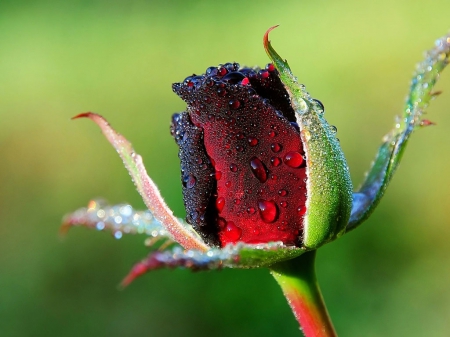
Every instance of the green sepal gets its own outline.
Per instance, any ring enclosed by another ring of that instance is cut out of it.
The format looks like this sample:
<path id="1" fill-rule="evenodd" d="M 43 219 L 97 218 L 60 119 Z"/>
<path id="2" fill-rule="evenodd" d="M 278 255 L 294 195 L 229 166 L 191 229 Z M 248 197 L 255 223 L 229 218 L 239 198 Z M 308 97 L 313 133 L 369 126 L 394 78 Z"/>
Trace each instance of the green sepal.
<path id="1" fill-rule="evenodd" d="M 352 203 L 352 185 L 347 164 L 338 140 L 335 135 L 336 129 L 328 124 L 323 116 L 324 112 L 321 105 L 308 94 L 302 84 L 298 84 L 297 79 L 292 73 L 287 62 L 281 58 L 271 45 L 268 39 L 268 33 L 277 26 L 268 29 L 264 37 L 264 46 L 269 57 L 273 62 L 290 97 L 291 105 L 295 112 L 306 155 L 307 165 L 307 190 L 308 196 L 306 205 L 307 211 L 304 221 L 304 229 L 303 246 L 309 249 L 314 249 L 338 237 L 344 233 L 349 219 Z"/>
<path id="2" fill-rule="evenodd" d="M 410 136 L 418 127 L 432 125 L 433 123 L 427 120 L 422 119 L 425 109 L 431 101 L 439 93 L 433 93 L 432 90 L 440 74 L 448 63 L 450 52 L 450 34 L 436 40 L 434 48 L 427 52 L 423 61 L 417 65 L 406 101 L 404 111 L 402 117 L 398 119 L 394 128 L 385 136 L 373 163 L 365 179 L 360 187 L 353 196 L 353 207 L 347 230 L 350 230 L 355 228 L 365 220 L 372 212 L 378 204 L 395 172 L 401 159 Z"/>
<path id="3" fill-rule="evenodd" d="M 165 246 L 165 249 L 159 249 L 151 252 L 145 259 L 137 263 L 121 283 L 122 287 L 126 286 L 131 283 L 134 279 L 150 271 L 166 268 L 187 268 L 194 271 L 207 270 L 214 270 L 224 268 L 240 268 L 247 269 L 254 268 L 269 267 L 277 263 L 291 259 L 299 256 L 306 252 L 305 248 L 289 247 L 285 246 L 282 242 L 275 242 L 264 244 L 246 244 L 241 242 L 236 244 L 230 244 L 223 248 L 211 248 L 207 251 L 191 250 L 183 250 L 180 246 L 171 247 Z"/>

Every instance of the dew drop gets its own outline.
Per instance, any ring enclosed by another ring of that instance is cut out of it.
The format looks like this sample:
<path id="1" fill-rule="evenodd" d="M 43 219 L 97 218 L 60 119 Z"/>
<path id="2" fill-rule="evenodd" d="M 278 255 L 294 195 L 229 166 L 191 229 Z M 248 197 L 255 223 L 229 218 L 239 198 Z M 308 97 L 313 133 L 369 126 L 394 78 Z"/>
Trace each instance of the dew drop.
<path id="1" fill-rule="evenodd" d="M 248 207 L 247 209 L 247 213 L 252 214 L 254 214 L 256 211 L 254 207 Z"/>
<path id="2" fill-rule="evenodd" d="M 254 137 L 249 137 L 248 140 L 250 146 L 256 146 L 258 143 L 258 139 Z"/>
<path id="3" fill-rule="evenodd" d="M 228 189 L 231 185 L 231 181 L 227 181 L 225 184 L 225 185 Z"/>
<path id="4" fill-rule="evenodd" d="M 307 208 L 303 206 L 299 206 L 297 209 L 298 214 L 302 216 L 306 214 L 306 212 Z"/>
<path id="5" fill-rule="evenodd" d="M 229 101 L 229 108 L 233 110 L 237 109 L 239 108 L 241 104 L 239 100 L 235 99 L 233 99 Z"/>
<path id="6" fill-rule="evenodd" d="M 206 74 L 210 76 L 213 76 L 217 75 L 218 71 L 217 67 L 210 67 L 206 69 Z"/>
<path id="7" fill-rule="evenodd" d="M 220 171 L 216 171 L 215 174 L 215 178 L 216 180 L 220 180 L 222 176 L 222 172 Z"/>
<path id="8" fill-rule="evenodd" d="M 325 110 L 324 106 L 321 101 L 317 100 L 318 99 L 314 99 L 312 100 L 316 103 L 316 107 L 317 106 L 319 111 L 318 112 L 322 114 L 326 111 Z"/>
<path id="9" fill-rule="evenodd" d="M 96 228 L 99 230 L 103 230 L 105 227 L 105 223 L 102 221 L 101 221 L 96 224 Z"/>
<path id="10" fill-rule="evenodd" d="M 278 194 L 283 197 L 287 195 L 288 193 L 286 190 L 282 189 L 278 191 Z"/>
<path id="11" fill-rule="evenodd" d="M 276 133 L 274 131 L 270 131 L 268 135 L 269 135 L 270 138 L 272 138 L 276 136 Z"/>
<path id="12" fill-rule="evenodd" d="M 337 127 L 333 125 L 331 125 L 330 128 L 331 133 L 336 134 L 337 132 Z M 399 125 L 398 123 L 397 125 Z"/>
<path id="13" fill-rule="evenodd" d="M 289 204 L 285 201 L 281 201 L 280 204 L 281 207 L 286 208 L 288 205 Z"/>
<path id="14" fill-rule="evenodd" d="M 217 75 L 222 76 L 226 75 L 228 72 L 226 68 L 222 67 L 221 66 L 218 70 Z"/>
<path id="15" fill-rule="evenodd" d="M 276 167 L 278 167 L 282 162 L 280 158 L 278 157 L 272 157 L 271 160 L 271 164 Z"/>
<path id="16" fill-rule="evenodd" d="M 265 79 L 269 77 L 269 72 L 266 70 L 261 70 L 260 69 L 259 74 L 263 80 L 264 79 Z"/>
<path id="17" fill-rule="evenodd" d="M 241 85 L 248 85 L 250 83 L 248 78 L 246 77 L 241 81 Z"/>
<path id="18" fill-rule="evenodd" d="M 297 168 L 301 166 L 303 162 L 303 158 L 301 154 L 298 152 L 294 151 L 290 151 L 285 155 L 284 160 L 285 164 L 293 168 Z"/>
<path id="19" fill-rule="evenodd" d="M 225 228 L 225 234 L 228 239 L 233 242 L 237 241 L 240 239 L 242 232 L 241 228 L 240 228 L 233 223 L 235 222 L 229 221 L 228 221 Z"/>
<path id="20" fill-rule="evenodd" d="M 221 97 L 224 97 L 227 93 L 227 91 L 223 88 L 218 88 L 217 91 L 217 95 Z"/>
<path id="21" fill-rule="evenodd" d="M 239 72 L 235 72 L 233 71 L 223 77 L 222 80 L 223 82 L 227 82 L 232 84 L 236 84 L 246 78 L 245 75 Z"/>
<path id="22" fill-rule="evenodd" d="M 225 219 L 221 217 L 220 216 L 217 220 L 217 225 L 218 223 L 219 228 L 224 229 L 227 223 Z"/>
<path id="23" fill-rule="evenodd" d="M 272 151 L 276 153 L 280 152 L 282 148 L 281 144 L 277 143 L 273 143 L 271 146 Z"/>
<path id="24" fill-rule="evenodd" d="M 194 187 L 197 181 L 197 180 L 194 175 L 190 174 L 183 178 L 183 184 L 186 188 L 190 189 Z"/>
<path id="25" fill-rule="evenodd" d="M 216 200 L 216 207 L 219 213 L 221 213 L 224 207 L 225 203 L 225 199 L 222 197 L 221 197 Z"/>
<path id="26" fill-rule="evenodd" d="M 253 157 L 250 162 L 250 164 L 252 172 L 257 179 L 262 183 L 266 182 L 267 180 L 267 169 L 264 164 L 259 158 L 255 157 Z"/>
<path id="27" fill-rule="evenodd" d="M 271 63 L 270 63 L 266 65 L 266 70 L 270 71 L 268 72 L 273 72 L 275 70 L 275 66 Z"/>
<path id="28" fill-rule="evenodd" d="M 230 171 L 235 172 L 237 171 L 237 165 L 235 164 L 231 164 L 230 167 Z"/>
<path id="29" fill-rule="evenodd" d="M 278 215 L 278 209 L 275 203 L 276 202 L 264 200 L 259 200 L 258 203 L 258 207 L 260 215 L 263 221 L 267 223 L 271 223 L 275 221 Z"/>

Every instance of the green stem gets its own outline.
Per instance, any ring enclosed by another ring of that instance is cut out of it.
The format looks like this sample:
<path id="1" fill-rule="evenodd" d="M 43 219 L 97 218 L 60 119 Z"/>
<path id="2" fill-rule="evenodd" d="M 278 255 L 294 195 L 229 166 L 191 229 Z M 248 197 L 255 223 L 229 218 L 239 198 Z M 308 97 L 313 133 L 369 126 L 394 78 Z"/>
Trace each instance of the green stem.
<path id="1" fill-rule="evenodd" d="M 316 251 L 309 251 L 294 259 L 275 264 L 270 267 L 271 273 L 279 284 L 290 306 L 306 337 L 335 337 L 337 336 L 327 311 L 316 279 L 315 270 L 315 261 Z"/>

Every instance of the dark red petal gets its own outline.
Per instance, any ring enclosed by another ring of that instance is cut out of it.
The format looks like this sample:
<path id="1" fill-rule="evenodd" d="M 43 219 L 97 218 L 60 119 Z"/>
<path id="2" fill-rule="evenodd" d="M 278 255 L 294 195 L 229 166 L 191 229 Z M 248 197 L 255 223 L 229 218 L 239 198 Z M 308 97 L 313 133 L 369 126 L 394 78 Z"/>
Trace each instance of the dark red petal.
<path id="1" fill-rule="evenodd" d="M 196 82 L 192 89 L 184 84 L 175 84 L 174 89 L 188 104 L 188 112 L 194 125 L 203 130 L 205 148 L 208 155 L 214 163 L 215 171 L 221 173 L 217 185 L 217 199 L 213 200 L 220 213 L 220 219 L 216 220 L 219 225 L 219 236 L 222 246 L 232 242 L 242 241 L 250 243 L 281 241 L 287 244 L 298 245 L 302 234 L 303 220 L 297 210 L 304 207 L 306 200 L 306 175 L 304 162 L 301 156 L 304 152 L 298 130 L 291 123 L 293 115 L 284 87 L 275 84 L 279 82 L 278 73 L 265 71 L 264 78 L 243 68 L 238 71 L 250 79 L 250 85 L 242 85 L 238 82 L 240 75 L 232 75 L 233 81 L 222 81 L 220 76 L 206 77 Z M 264 86 L 264 81 L 270 81 L 268 86 Z M 283 108 L 283 112 L 278 112 L 277 108 Z M 263 91 L 264 97 L 259 96 Z"/>
<path id="2" fill-rule="evenodd" d="M 187 113 L 173 114 L 171 128 L 171 132 L 179 148 L 179 156 L 181 163 L 181 170 L 182 188 L 186 213 L 186 221 L 191 224 L 194 228 L 204 239 L 210 246 L 218 245 L 218 241 L 216 221 L 217 210 L 215 203 L 214 195 L 216 187 L 216 175 L 212 164 L 206 152 L 203 141 L 203 130 L 193 125 Z"/>

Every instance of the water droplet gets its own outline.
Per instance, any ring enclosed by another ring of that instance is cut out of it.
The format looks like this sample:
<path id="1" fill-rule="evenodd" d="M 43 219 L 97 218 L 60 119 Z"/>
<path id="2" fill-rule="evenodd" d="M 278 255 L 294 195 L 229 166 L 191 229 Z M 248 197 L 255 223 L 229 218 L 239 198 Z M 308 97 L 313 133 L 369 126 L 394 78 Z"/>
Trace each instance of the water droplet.
<path id="1" fill-rule="evenodd" d="M 288 193 L 286 190 L 282 189 L 278 191 L 278 194 L 283 197 L 287 195 Z"/>
<path id="2" fill-rule="evenodd" d="M 216 76 L 218 72 L 218 71 L 217 67 L 210 67 L 206 69 L 206 74 L 210 76 Z"/>
<path id="3" fill-rule="evenodd" d="M 224 207 L 225 203 L 225 199 L 222 197 L 221 197 L 216 200 L 216 207 L 219 213 L 221 213 Z"/>
<path id="4" fill-rule="evenodd" d="M 337 132 L 337 127 L 333 125 L 331 125 L 330 128 L 331 133 L 336 134 Z"/>
<path id="5" fill-rule="evenodd" d="M 230 171 L 235 172 L 237 171 L 237 165 L 235 164 L 231 164 L 230 167 Z"/>
<path id="6" fill-rule="evenodd" d="M 276 202 L 264 200 L 259 200 L 258 203 L 259 212 L 261 217 L 263 221 L 267 223 L 271 223 L 275 221 L 278 215 L 278 209 L 275 203 Z"/>
<path id="7" fill-rule="evenodd" d="M 248 78 L 246 77 L 241 81 L 241 85 L 248 85 L 250 83 Z"/>
<path id="8" fill-rule="evenodd" d="M 262 183 L 266 182 L 267 178 L 267 169 L 264 164 L 259 158 L 255 157 L 253 157 L 250 162 L 250 164 L 252 172 L 257 179 Z"/>
<path id="9" fill-rule="evenodd" d="M 102 221 L 101 221 L 96 224 L 96 228 L 99 230 L 103 230 L 105 227 L 105 223 Z"/>
<path id="10" fill-rule="evenodd" d="M 242 232 L 241 228 L 240 228 L 233 223 L 235 222 L 229 221 L 228 221 L 225 228 L 225 234 L 228 239 L 233 242 L 237 241 L 240 239 Z"/>
<path id="11" fill-rule="evenodd" d="M 226 68 L 222 67 L 221 66 L 218 70 L 217 75 L 222 76 L 226 75 L 228 72 Z"/>
<path id="12" fill-rule="evenodd" d="M 302 216 L 306 214 L 307 208 L 304 206 L 299 206 L 297 209 L 298 214 L 301 216 Z"/>
<path id="13" fill-rule="evenodd" d="M 227 93 L 227 91 L 223 88 L 218 88 L 217 91 L 217 95 L 221 97 L 224 97 Z"/>
<path id="14" fill-rule="evenodd" d="M 220 171 L 216 171 L 215 174 L 215 178 L 216 180 L 220 180 L 222 176 L 222 172 Z"/>
<path id="15" fill-rule="evenodd" d="M 121 231 L 118 231 L 114 232 L 114 236 L 117 240 L 118 239 L 122 238 L 123 234 Z"/>
<path id="16" fill-rule="evenodd" d="M 276 136 L 276 133 L 274 131 L 270 131 L 268 135 L 269 135 L 270 138 L 272 138 Z"/>
<path id="17" fill-rule="evenodd" d="M 276 153 L 280 152 L 282 148 L 281 144 L 277 143 L 273 143 L 271 146 L 272 151 Z"/>
<path id="18" fill-rule="evenodd" d="M 280 204 L 281 207 L 286 208 L 288 205 L 289 204 L 285 201 L 281 201 Z"/>
<path id="19" fill-rule="evenodd" d="M 266 65 L 266 70 L 270 71 L 268 72 L 273 72 L 275 70 L 275 66 L 271 63 L 270 63 Z"/>
<path id="20" fill-rule="evenodd" d="M 256 212 L 255 208 L 251 207 L 248 207 L 247 209 L 247 213 L 252 214 L 254 214 Z"/>
<path id="21" fill-rule="evenodd" d="M 309 141 L 311 138 L 311 134 L 310 132 L 306 130 L 302 130 L 301 132 L 306 140 L 307 141 Z"/>
<path id="22" fill-rule="evenodd" d="M 265 79 L 269 77 L 269 72 L 266 70 L 261 70 L 260 69 L 259 74 L 263 80 L 264 79 Z"/>
<path id="23" fill-rule="evenodd" d="M 229 101 L 229 108 L 233 110 L 239 108 L 241 104 L 239 100 L 235 99 L 233 99 Z"/>
<path id="24" fill-rule="evenodd" d="M 234 204 L 239 205 L 241 202 L 241 200 L 239 199 L 235 199 L 234 202 Z"/>
<path id="25" fill-rule="evenodd" d="M 223 82 L 227 82 L 232 84 L 236 84 L 245 79 L 245 75 L 239 72 L 236 72 L 232 71 L 223 77 L 222 80 Z"/>
<path id="26" fill-rule="evenodd" d="M 254 137 L 249 137 L 248 140 L 250 146 L 256 146 L 258 143 L 258 139 Z"/>
<path id="27" fill-rule="evenodd" d="M 217 221 L 217 223 L 220 229 L 221 227 L 221 229 L 225 228 L 225 227 L 227 223 L 225 219 L 221 217 L 219 217 Z"/>
<path id="28" fill-rule="evenodd" d="M 228 189 L 231 185 L 231 181 L 227 181 L 225 184 L 225 185 Z"/>
<path id="29" fill-rule="evenodd" d="M 303 162 L 303 158 L 301 154 L 298 152 L 294 151 L 290 151 L 285 155 L 284 160 L 285 164 L 293 168 L 297 168 L 301 166 Z"/>
<path id="30" fill-rule="evenodd" d="M 197 180 L 194 175 L 190 174 L 188 175 L 186 175 L 183 179 L 183 184 L 186 188 L 190 189 L 194 187 L 197 181 Z"/>
<path id="31" fill-rule="evenodd" d="M 321 101 L 317 100 L 318 99 L 313 99 L 314 103 L 315 102 L 317 107 L 319 111 L 318 112 L 322 114 L 326 111 L 325 110 L 324 106 Z"/>
<path id="32" fill-rule="evenodd" d="M 278 167 L 282 162 L 280 158 L 278 157 L 272 157 L 271 160 L 271 164 L 276 167 Z"/>

